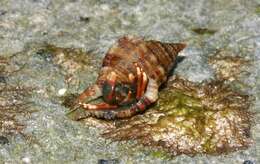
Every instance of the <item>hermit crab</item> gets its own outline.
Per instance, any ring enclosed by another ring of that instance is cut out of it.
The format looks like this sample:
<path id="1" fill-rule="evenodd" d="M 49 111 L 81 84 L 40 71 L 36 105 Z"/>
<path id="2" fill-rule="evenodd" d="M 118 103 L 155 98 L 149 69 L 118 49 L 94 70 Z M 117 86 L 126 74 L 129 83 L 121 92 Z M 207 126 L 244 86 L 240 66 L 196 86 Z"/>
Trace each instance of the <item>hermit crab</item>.
<path id="1" fill-rule="evenodd" d="M 150 105 L 158 100 L 158 90 L 161 84 L 163 84 L 167 79 L 168 74 L 175 63 L 178 53 L 186 47 L 186 44 L 180 43 L 165 43 L 153 40 L 144 40 L 143 38 L 132 36 L 125 36 L 118 39 L 117 43 L 112 46 L 106 54 L 98 77 L 94 85 L 92 85 L 82 92 L 77 98 L 75 102 L 75 106 L 79 106 L 87 110 L 90 115 L 99 118 L 109 119 L 124 118 L 130 117 L 145 110 Z M 100 97 L 103 97 L 104 102 L 96 104 L 88 103 L 91 101 Z"/>

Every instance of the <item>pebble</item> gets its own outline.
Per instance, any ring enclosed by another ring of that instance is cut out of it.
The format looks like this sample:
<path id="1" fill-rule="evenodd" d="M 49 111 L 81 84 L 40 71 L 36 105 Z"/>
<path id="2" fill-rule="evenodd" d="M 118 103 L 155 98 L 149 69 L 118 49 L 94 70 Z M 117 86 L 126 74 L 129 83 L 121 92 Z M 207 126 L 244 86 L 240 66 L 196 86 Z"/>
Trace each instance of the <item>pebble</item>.
<path id="1" fill-rule="evenodd" d="M 62 96 L 66 93 L 67 89 L 65 88 L 63 88 L 59 90 L 58 93 L 59 96 Z"/>
<path id="2" fill-rule="evenodd" d="M 29 157 L 23 157 L 22 160 L 24 163 L 30 163 L 31 161 Z"/>

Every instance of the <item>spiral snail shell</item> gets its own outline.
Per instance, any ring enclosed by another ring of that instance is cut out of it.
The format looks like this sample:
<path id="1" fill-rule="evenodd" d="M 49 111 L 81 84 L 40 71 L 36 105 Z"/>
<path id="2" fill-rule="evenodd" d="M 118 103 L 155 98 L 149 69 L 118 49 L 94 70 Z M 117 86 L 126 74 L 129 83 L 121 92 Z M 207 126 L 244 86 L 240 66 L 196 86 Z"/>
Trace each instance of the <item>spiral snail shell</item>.
<path id="1" fill-rule="evenodd" d="M 101 70 L 95 84 L 90 86 L 84 91 L 80 95 L 77 99 L 76 103 L 88 111 L 89 115 L 100 118 L 110 119 L 130 117 L 145 110 L 149 105 L 155 102 L 158 98 L 158 90 L 161 84 L 163 84 L 167 79 L 169 72 L 175 64 L 178 53 L 186 47 L 186 44 L 182 43 L 166 43 L 153 40 L 145 40 L 139 37 L 129 36 L 123 36 L 109 49 L 104 58 Z M 86 100 L 89 101 L 102 96 L 104 103 L 94 104 L 84 103 Z M 119 107 L 128 107 L 124 109 L 119 109 Z"/>

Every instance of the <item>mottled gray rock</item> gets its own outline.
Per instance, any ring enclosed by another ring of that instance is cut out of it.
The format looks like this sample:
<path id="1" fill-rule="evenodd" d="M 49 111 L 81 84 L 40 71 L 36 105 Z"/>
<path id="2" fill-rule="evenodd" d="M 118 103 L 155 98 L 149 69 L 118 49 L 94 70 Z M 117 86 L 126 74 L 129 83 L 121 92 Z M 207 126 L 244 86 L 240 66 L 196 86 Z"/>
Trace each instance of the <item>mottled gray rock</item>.
<path id="1" fill-rule="evenodd" d="M 150 1 L 146 0 L 113 1 L 93 0 L 66 0 L 62 1 L 40 0 L 1 0 L 0 5 L 0 55 L 5 58 L 16 54 L 11 63 L 15 67 L 19 68 L 25 66 L 18 74 L 7 79 L 7 83 L 15 84 L 19 83 L 23 85 L 37 87 L 30 98 L 35 104 L 31 107 L 35 110 L 29 119 L 18 118 L 27 126 L 23 131 L 26 136 L 19 134 L 8 137 L 9 143 L 0 146 L 0 163 L 62 163 L 66 162 L 77 163 L 97 163 L 99 159 L 118 159 L 120 163 L 178 163 L 243 163 L 246 159 L 256 163 L 259 158 L 260 146 L 260 57 L 260 22 L 259 1 L 229 0 L 210 1 L 198 0 L 163 1 L 159 0 Z M 172 42 L 183 41 L 189 45 L 181 54 L 187 57 L 175 68 L 175 73 L 194 81 L 200 81 L 214 78 L 214 69 L 207 64 L 208 56 L 214 55 L 217 50 L 227 50 L 243 58 L 253 61 L 252 67 L 248 68 L 250 74 L 240 80 L 250 86 L 242 89 L 255 96 L 256 100 L 251 110 L 256 113 L 255 118 L 255 124 L 251 132 L 253 138 L 255 142 L 248 150 L 237 152 L 223 156 L 201 156 L 189 157 L 184 155 L 168 160 L 154 157 L 146 150 L 141 147 L 133 148 L 133 143 L 113 143 L 100 137 L 100 128 L 96 128 L 72 121 L 65 116 L 67 109 L 61 105 L 63 100 L 59 97 L 63 94 L 80 92 L 95 79 L 101 58 L 108 49 L 118 37 L 127 34 L 141 35 L 146 38 Z M 54 57 L 42 56 L 36 52 L 44 46 L 43 42 L 61 47 L 72 48 L 80 48 L 84 51 L 90 51 L 95 56 L 91 59 L 95 64 L 82 68 L 74 67 L 73 62 L 64 63 L 62 56 Z M 72 74 L 72 85 L 68 85 L 66 75 Z M 215 32 L 207 32 L 195 29 L 208 29 Z M 75 68 L 76 72 L 70 72 L 70 68 Z"/>

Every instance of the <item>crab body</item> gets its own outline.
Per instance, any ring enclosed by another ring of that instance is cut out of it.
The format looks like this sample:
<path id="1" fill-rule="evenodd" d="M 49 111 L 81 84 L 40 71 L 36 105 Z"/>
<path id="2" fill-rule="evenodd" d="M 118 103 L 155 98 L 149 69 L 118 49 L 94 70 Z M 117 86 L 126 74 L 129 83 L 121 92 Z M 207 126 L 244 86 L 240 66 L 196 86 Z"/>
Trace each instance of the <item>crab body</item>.
<path id="1" fill-rule="evenodd" d="M 116 44 L 112 46 L 106 54 L 97 80 L 95 84 L 89 87 L 83 92 L 80 95 L 77 99 L 77 104 L 81 106 L 89 112 L 93 116 L 100 118 L 110 119 L 130 117 L 145 110 L 149 105 L 155 102 L 158 98 L 158 92 L 159 86 L 167 80 L 168 73 L 172 68 L 176 61 L 177 54 L 187 46 L 182 43 L 164 43 L 152 40 L 146 41 L 139 37 L 125 36 L 118 40 Z M 87 103 L 83 103 L 87 100 L 90 101 L 101 96 L 103 97 L 104 103 L 94 105 Z M 130 106 L 125 109 L 119 109 L 120 106 Z"/>

